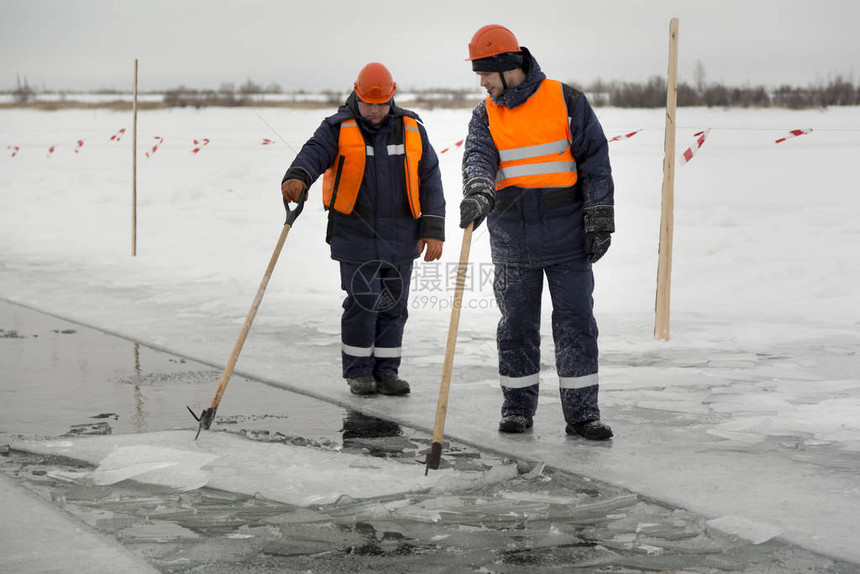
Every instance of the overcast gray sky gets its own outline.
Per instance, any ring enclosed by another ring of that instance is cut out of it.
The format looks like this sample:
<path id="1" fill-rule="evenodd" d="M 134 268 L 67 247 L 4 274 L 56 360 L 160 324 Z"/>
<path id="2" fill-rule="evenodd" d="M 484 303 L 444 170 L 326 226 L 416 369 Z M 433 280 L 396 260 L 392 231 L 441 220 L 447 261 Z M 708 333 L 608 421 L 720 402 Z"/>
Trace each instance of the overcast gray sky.
<path id="1" fill-rule="evenodd" d="M 469 87 L 478 85 L 465 59 L 469 39 L 478 27 L 494 22 L 511 28 L 522 45 L 529 47 L 549 76 L 586 85 L 596 79 L 640 81 L 667 71 L 669 20 L 680 18 L 679 72 L 681 79 L 694 84 L 696 62 L 703 63 L 707 81 L 772 86 L 786 84 L 806 86 L 841 75 L 857 83 L 860 78 L 860 0 L 420 0 L 345 1 L 341 0 L 234 0 L 0 0 L 0 89 L 14 89 L 18 75 L 37 88 L 82 90 L 108 88 L 131 90 L 134 57 L 140 60 L 140 90 L 154 90 L 174 87 L 216 88 L 226 81 L 239 85 L 250 79 L 263 86 L 276 82 L 286 90 L 349 89 L 362 65 L 377 60 L 389 66 L 400 88 Z"/>

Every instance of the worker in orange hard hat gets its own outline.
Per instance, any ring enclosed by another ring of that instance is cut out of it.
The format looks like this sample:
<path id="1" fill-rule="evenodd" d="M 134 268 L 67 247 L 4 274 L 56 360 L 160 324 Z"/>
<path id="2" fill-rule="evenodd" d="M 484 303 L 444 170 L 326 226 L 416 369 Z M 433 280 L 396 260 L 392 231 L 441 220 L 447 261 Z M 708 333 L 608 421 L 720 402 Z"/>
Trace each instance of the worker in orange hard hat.
<path id="1" fill-rule="evenodd" d="M 353 85 L 354 90 L 335 114 L 325 118 L 314 134 L 303 146 L 282 180 L 281 193 L 287 201 L 298 202 L 305 191 L 322 175 L 322 200 L 328 215 L 327 241 L 330 245 L 332 258 L 340 263 L 341 285 L 346 292 L 341 323 L 341 354 L 343 375 L 352 394 L 406 395 L 410 392 L 410 384 L 399 376 L 402 337 L 407 317 L 407 300 L 414 260 L 423 253 L 425 261 L 439 260 L 443 250 L 445 205 L 438 159 L 418 114 L 395 105 L 396 84 L 390 72 L 383 64 L 374 62 L 363 67 Z"/>
<path id="2" fill-rule="evenodd" d="M 354 90 L 362 102 L 373 104 L 385 104 L 390 102 L 396 91 L 396 82 L 394 82 L 390 72 L 383 64 L 374 62 L 365 66 L 360 72 L 354 84 Z"/>
<path id="3" fill-rule="evenodd" d="M 608 250 L 614 226 L 614 190 L 606 137 L 584 93 L 559 81 L 548 79 L 530 52 L 509 29 L 496 24 L 480 27 L 468 44 L 469 60 L 488 96 L 473 111 L 464 148 L 463 169 L 464 197 L 460 204 L 461 226 L 478 225 L 486 218 L 495 267 L 494 292 L 502 315 L 497 330 L 500 381 L 503 395 L 500 432 L 520 433 L 532 428 L 539 397 L 541 293 L 545 276 L 553 306 L 552 322 L 556 361 L 566 434 L 602 441 L 613 436 L 611 429 L 601 421 L 598 405 L 598 331 L 593 312 L 594 265 Z"/>

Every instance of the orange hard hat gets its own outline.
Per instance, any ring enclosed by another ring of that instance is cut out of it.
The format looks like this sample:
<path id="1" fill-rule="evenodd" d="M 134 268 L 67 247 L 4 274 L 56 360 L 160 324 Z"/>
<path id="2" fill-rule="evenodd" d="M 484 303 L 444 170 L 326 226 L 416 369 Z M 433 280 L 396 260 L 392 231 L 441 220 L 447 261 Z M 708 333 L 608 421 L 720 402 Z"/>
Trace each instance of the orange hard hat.
<path id="1" fill-rule="evenodd" d="M 396 85 L 389 70 L 382 64 L 374 62 L 366 65 L 360 72 L 354 85 L 354 89 L 359 98 L 366 103 L 377 104 L 383 104 L 389 102 L 395 94 L 396 89 Z"/>
<path id="2" fill-rule="evenodd" d="M 479 29 L 473 36 L 471 41 L 468 46 L 469 52 L 469 56 L 466 60 L 476 60 L 495 56 L 499 54 L 510 52 L 520 52 L 520 47 L 516 37 L 509 29 L 499 25 L 486 25 Z"/>

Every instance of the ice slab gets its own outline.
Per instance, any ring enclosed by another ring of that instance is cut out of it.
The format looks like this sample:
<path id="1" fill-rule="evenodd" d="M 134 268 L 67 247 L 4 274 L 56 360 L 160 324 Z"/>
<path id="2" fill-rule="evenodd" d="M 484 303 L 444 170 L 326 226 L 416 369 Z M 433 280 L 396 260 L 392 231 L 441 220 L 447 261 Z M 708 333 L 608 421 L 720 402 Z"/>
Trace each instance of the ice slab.
<path id="1" fill-rule="evenodd" d="M 182 491 L 205 487 L 251 495 L 258 494 L 267 498 L 298 506 L 331 504 L 341 499 L 371 499 L 424 491 L 449 492 L 505 480 L 517 475 L 516 464 L 499 464 L 485 471 L 435 470 L 425 477 L 425 466 L 418 464 L 405 464 L 389 460 L 315 448 L 272 443 L 260 443 L 225 433 L 205 432 L 195 441 L 191 430 L 122 435 L 96 436 L 43 441 L 32 440 L 13 443 L 13 448 L 38 454 L 63 456 L 95 465 L 97 469 L 86 472 L 68 472 L 56 477 L 83 483 L 108 485 L 127 480 L 163 486 Z"/>
<path id="2" fill-rule="evenodd" d="M 761 544 L 781 534 L 781 530 L 773 526 L 757 522 L 743 517 L 730 515 L 707 521 L 709 527 L 727 534 L 749 541 L 754 544 Z"/>
<path id="3" fill-rule="evenodd" d="M 113 450 L 100 462 L 98 468 L 91 472 L 70 472 L 56 471 L 50 474 L 57 478 L 81 482 L 88 482 L 101 486 L 114 484 L 129 479 L 144 483 L 168 487 L 181 491 L 191 490 L 205 486 L 209 481 L 209 473 L 200 467 L 216 460 L 220 455 L 209 453 L 201 453 L 161 446 L 141 444 L 120 447 Z"/>

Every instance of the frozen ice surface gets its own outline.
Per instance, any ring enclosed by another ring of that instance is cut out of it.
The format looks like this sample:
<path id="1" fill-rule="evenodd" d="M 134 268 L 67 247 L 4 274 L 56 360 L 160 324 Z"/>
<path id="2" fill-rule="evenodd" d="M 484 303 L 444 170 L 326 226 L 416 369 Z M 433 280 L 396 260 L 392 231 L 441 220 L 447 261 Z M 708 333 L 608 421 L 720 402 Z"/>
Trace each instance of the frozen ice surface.
<path id="1" fill-rule="evenodd" d="M 595 309 L 601 332 L 601 412 L 617 434 L 609 445 L 592 445 L 564 436 L 550 336 L 544 336 L 541 402 L 532 434 L 502 438 L 497 431 L 499 404 L 493 335 L 498 317 L 488 285 L 477 282 L 465 296 L 446 423 L 446 436 L 514 457 L 611 483 L 713 517 L 735 516 L 779 528 L 782 539 L 860 564 L 857 543 L 860 392 L 860 269 L 846 254 L 860 253 L 860 223 L 848 214 L 860 212 L 856 130 L 860 107 L 808 111 L 684 109 L 679 112 L 679 141 L 705 126 L 713 130 L 705 148 L 676 174 L 671 341 L 653 341 L 653 311 L 665 115 L 659 110 L 599 109 L 603 129 L 609 134 L 645 127 L 635 138 L 611 144 L 618 226 L 610 253 L 596 265 Z M 107 139 L 122 117 L 103 111 L 40 112 L 0 110 L 0 134 L 19 139 L 23 150 L 45 144 L 44 124 L 61 133 L 105 133 L 105 141 L 80 154 L 58 152 L 48 160 L 40 152 L 0 158 L 0 188 L 4 201 L 0 240 L 0 297 L 141 341 L 143 363 L 150 344 L 219 368 L 227 360 L 283 222 L 277 185 L 292 155 L 247 143 L 271 136 L 269 126 L 297 145 L 308 137 L 323 115 L 318 111 L 262 110 L 266 124 L 242 109 L 148 111 L 141 116 L 141 137 L 197 133 L 202 125 L 217 132 L 204 156 L 168 147 L 139 166 L 139 256 L 128 256 L 128 197 L 116 190 L 131 189 L 128 140 L 110 148 Z M 337 265 L 329 260 L 317 185 L 290 235 L 221 407 L 218 424 L 228 424 L 242 374 L 424 431 L 432 428 L 450 312 L 439 304 L 450 299 L 450 283 L 432 292 L 420 282 L 415 288 L 404 343 L 403 376 L 412 382 L 413 396 L 399 401 L 351 397 L 340 377 L 338 342 L 341 293 Z M 109 421 L 114 433 L 151 432 L 184 425 L 184 403 L 199 409 L 211 400 L 211 383 L 194 384 L 181 399 L 171 384 L 132 380 L 100 396 L 86 395 L 96 416 L 120 401 L 135 401 L 141 415 L 135 420 Z M 6 384 L 0 391 L 0 415 L 18 425 L 6 432 L 57 436 L 82 421 L 70 419 L 61 406 L 87 393 L 78 385 L 51 385 L 52 349 L 46 349 L 43 374 L 30 385 Z M 439 156 L 449 209 L 446 251 L 439 266 L 416 262 L 416 275 L 445 277 L 446 265 L 456 264 L 460 233 L 455 216 L 460 176 L 460 152 Z M 419 110 L 437 149 L 461 138 L 468 122 L 468 110 Z M 491 262 L 485 228 L 474 236 L 470 259 L 479 269 Z M 275 389 L 256 388 L 261 412 L 288 411 Z M 773 135 L 801 125 L 815 127 L 815 133 L 775 146 Z M 5 343 L 34 342 L 30 333 L 13 322 L 2 326 Z M 34 401 L 42 410 L 27 419 L 16 406 Z M 76 373 L 94 372 L 99 365 L 80 359 Z M 83 334 L 53 334 L 74 341 Z M 547 306 L 543 333 L 550 333 Z"/>

